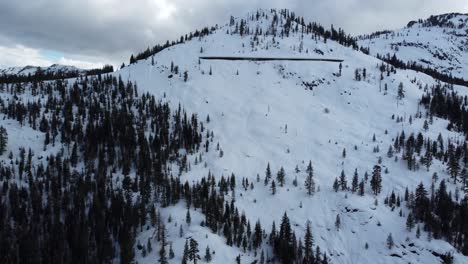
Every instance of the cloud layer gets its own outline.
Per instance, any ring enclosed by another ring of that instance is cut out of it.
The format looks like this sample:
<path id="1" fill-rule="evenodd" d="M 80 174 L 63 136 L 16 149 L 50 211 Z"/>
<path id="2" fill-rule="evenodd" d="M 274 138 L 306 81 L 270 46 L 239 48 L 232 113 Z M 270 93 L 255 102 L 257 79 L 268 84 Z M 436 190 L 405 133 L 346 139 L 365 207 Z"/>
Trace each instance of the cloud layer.
<path id="1" fill-rule="evenodd" d="M 202 26 L 225 23 L 230 15 L 241 15 L 259 8 L 288 8 L 309 20 L 317 21 L 325 25 L 334 24 L 354 34 L 366 33 L 382 29 L 403 27 L 410 20 L 427 17 L 432 14 L 452 12 L 468 12 L 468 2 L 459 0 L 395 0 L 391 1 L 357 0 L 240 0 L 233 1 L 221 0 L 137 0 L 133 1 L 119 0 L 20 0 L 14 1 L 0 0 L 0 65 L 17 65 L 32 64 L 43 65 L 51 62 L 68 63 L 83 67 L 90 67 L 107 63 L 118 65 L 123 61 L 127 61 L 130 54 L 169 39 L 175 39 L 179 36 Z M 40 50 L 54 50 L 66 55 L 60 62 L 43 55 Z"/>

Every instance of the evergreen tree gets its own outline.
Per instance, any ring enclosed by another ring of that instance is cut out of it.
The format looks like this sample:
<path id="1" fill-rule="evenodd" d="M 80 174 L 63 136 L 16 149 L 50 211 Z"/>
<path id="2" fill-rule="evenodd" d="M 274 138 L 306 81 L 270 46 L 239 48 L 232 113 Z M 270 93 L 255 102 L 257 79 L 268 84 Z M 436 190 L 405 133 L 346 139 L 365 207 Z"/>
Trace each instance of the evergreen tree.
<path id="1" fill-rule="evenodd" d="M 283 167 L 281 167 L 277 174 L 277 177 L 276 178 L 280 186 L 283 187 L 285 180 L 285 172 Z"/>
<path id="2" fill-rule="evenodd" d="M 159 252 L 159 263 L 164 264 L 168 264 L 168 262 L 166 252 L 166 241 L 165 228 L 164 224 L 161 224 L 161 228 L 160 226 L 161 232 L 161 248 Z"/>
<path id="3" fill-rule="evenodd" d="M 410 233 L 413 228 L 415 223 L 414 224 L 414 219 L 412 214 L 413 213 L 409 212 L 407 217 L 406 226 L 408 231 L 409 231 Z"/>
<path id="4" fill-rule="evenodd" d="M 391 233 L 390 233 L 387 238 L 387 245 L 388 249 L 392 250 L 391 249 L 393 248 L 394 244 L 393 238 Z"/>
<path id="5" fill-rule="evenodd" d="M 379 194 L 381 190 L 382 186 L 381 185 L 382 180 L 381 177 L 381 167 L 377 165 L 375 165 L 373 171 L 370 183 L 371 184 L 371 188 L 375 195 Z"/>
<path id="6" fill-rule="evenodd" d="M 449 144 L 448 149 L 448 155 L 449 161 L 448 159 L 447 169 L 454 180 L 454 184 L 456 182 L 459 172 L 460 168 L 458 158 L 455 152 L 453 144 Z"/>
<path id="7" fill-rule="evenodd" d="M 340 175 L 340 181 L 339 183 L 341 187 L 342 192 L 343 191 L 347 190 L 347 182 L 346 177 L 344 171 L 343 169 Z"/>
<path id="8" fill-rule="evenodd" d="M 191 238 L 190 239 L 189 244 L 188 255 L 188 259 L 192 261 L 193 261 L 194 264 L 196 264 L 200 257 L 198 254 L 199 252 L 198 247 L 198 243 L 195 239 Z"/>
<path id="9" fill-rule="evenodd" d="M 184 247 L 182 259 L 182 264 L 188 264 L 189 256 L 189 251 L 188 240 L 186 240 Z"/>
<path id="10" fill-rule="evenodd" d="M 186 218 L 186 222 L 189 226 L 191 223 L 191 218 L 190 211 L 191 210 L 187 209 Z"/>
<path id="11" fill-rule="evenodd" d="M 339 230 L 341 227 L 341 220 L 339 214 L 337 214 L 335 222 L 335 226 L 336 230 Z"/>
<path id="12" fill-rule="evenodd" d="M 405 96 L 405 92 L 403 87 L 403 83 L 401 81 L 398 86 L 398 93 L 397 97 L 399 101 L 400 100 L 404 98 Z"/>
<path id="13" fill-rule="evenodd" d="M 295 242 L 293 238 L 294 236 L 290 224 L 289 219 L 286 213 L 284 213 L 283 217 L 281 222 L 280 229 L 278 236 L 275 241 L 274 246 L 274 251 L 278 256 L 282 263 L 293 263 L 295 258 L 295 252 L 294 248 L 295 246 Z"/>
<path id="14" fill-rule="evenodd" d="M 314 241 L 313 236 L 311 230 L 311 226 L 310 221 L 307 221 L 306 226 L 306 230 L 304 238 L 304 257 L 305 263 L 313 263 L 313 245 Z"/>
<path id="15" fill-rule="evenodd" d="M 152 251 L 152 245 L 151 240 L 152 239 L 148 238 L 147 243 L 147 247 L 146 247 L 149 253 L 153 252 Z"/>
<path id="16" fill-rule="evenodd" d="M 306 171 L 307 173 L 305 182 L 305 186 L 308 195 L 312 195 L 315 191 L 315 183 L 313 177 L 313 168 L 310 160 Z"/>
<path id="17" fill-rule="evenodd" d="M 351 189 L 353 193 L 357 191 L 358 187 L 358 176 L 357 169 L 356 169 L 353 176 L 352 183 L 352 187 Z"/>
<path id="18" fill-rule="evenodd" d="M 333 185 L 333 188 L 335 192 L 337 192 L 339 188 L 339 183 L 338 178 L 335 178 Z"/>
<path id="19" fill-rule="evenodd" d="M 1 154 L 2 156 L 6 149 L 8 140 L 8 134 L 6 129 L 2 126 L 0 126 L 0 156 Z"/>
<path id="20" fill-rule="evenodd" d="M 170 243 L 169 252 L 169 259 L 173 259 L 175 256 L 175 254 L 173 250 L 172 243 Z"/>
<path id="21" fill-rule="evenodd" d="M 364 188 L 365 185 L 364 180 L 361 179 L 361 182 L 359 184 L 359 192 L 358 192 L 360 196 L 364 196 L 365 191 Z"/>
<path id="22" fill-rule="evenodd" d="M 204 259 L 204 260 L 209 263 L 210 261 L 211 263 L 212 258 L 211 253 L 208 245 L 206 248 Z"/>
<path id="23" fill-rule="evenodd" d="M 270 178 L 271 180 L 272 175 L 270 167 L 270 165 L 268 162 L 267 167 L 265 173 L 265 185 L 268 185 Z"/>

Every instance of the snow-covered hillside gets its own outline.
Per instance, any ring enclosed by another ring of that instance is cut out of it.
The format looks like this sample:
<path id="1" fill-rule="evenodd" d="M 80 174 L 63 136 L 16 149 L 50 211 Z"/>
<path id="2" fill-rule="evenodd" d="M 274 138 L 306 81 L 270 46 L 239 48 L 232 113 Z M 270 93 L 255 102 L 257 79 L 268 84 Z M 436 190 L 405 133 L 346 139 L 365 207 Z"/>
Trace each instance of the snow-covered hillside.
<path id="1" fill-rule="evenodd" d="M 394 55 L 405 63 L 414 62 L 425 67 L 429 67 L 448 75 L 452 75 L 456 77 L 467 79 L 468 73 L 468 14 L 451 13 L 442 15 L 432 16 L 427 19 L 423 20 L 412 21 L 403 29 L 372 34 L 361 38 L 359 44 L 364 47 L 369 47 L 371 54 L 375 56 L 379 53 L 382 57 L 390 53 L 390 57 Z"/>
<path id="2" fill-rule="evenodd" d="M 386 152 L 398 133 L 404 130 L 407 135 L 420 132 L 426 137 L 435 138 L 441 132 L 444 139 L 461 140 L 462 134 L 446 131 L 447 121 L 436 118 L 427 132 L 423 130 L 424 119 L 414 117 L 418 112 L 425 112 L 418 103 L 423 91 L 422 87 L 436 83 L 431 77 L 411 71 L 399 71 L 380 81 L 379 60 L 338 44 L 302 34 L 300 26 L 298 32 L 292 32 L 289 37 L 277 35 L 241 36 L 234 34 L 237 26 L 230 24 L 220 27 L 214 34 L 166 49 L 154 56 L 154 66 L 148 58 L 115 73 L 138 83 L 139 88 L 166 99 L 174 106 L 180 104 L 204 118 L 209 115 L 211 121 L 208 125 L 224 154 L 210 153 L 205 160 L 205 164 L 193 165 L 196 157 L 191 157 L 192 169 L 181 178 L 190 182 L 207 175 L 209 171 L 218 177 L 234 174 L 255 183 L 255 189 L 236 188 L 236 203 L 252 221 L 258 220 L 269 226 L 273 220 L 278 223 L 286 211 L 298 236 L 302 237 L 307 219 L 312 222 L 316 243 L 330 256 L 332 263 L 435 263 L 439 260 L 430 251 L 454 251 L 449 244 L 441 240 L 416 239 L 415 233 L 406 231 L 406 218 L 384 205 L 384 197 L 394 191 L 402 196 L 406 187 L 413 189 L 421 182 L 430 187 L 434 171 L 439 174 L 439 181 L 448 177 L 444 164 L 435 161 L 430 170 L 408 171 L 405 162 L 387 158 Z M 361 178 L 366 171 L 370 174 L 381 156 L 383 160 L 381 165 L 389 171 L 383 175 L 382 195 L 374 196 L 369 189 L 364 197 L 344 192 L 335 193 L 332 188 L 333 181 L 343 170 L 350 181 L 356 168 Z M 197 58 L 204 55 L 239 56 L 321 57 L 344 59 L 341 77 L 338 64 L 323 62 L 266 62 L 204 61 Z M 264 187 L 263 180 L 268 162 L 274 174 L 283 166 L 286 172 L 285 187 L 278 187 L 275 195 L 271 194 L 270 185 Z M 250 31 L 271 31 L 272 13 L 266 12 L 268 18 L 252 19 L 253 13 L 244 18 Z M 304 187 L 305 169 L 310 159 L 313 165 L 318 192 L 309 198 Z M 204 246 L 217 247 L 215 242 L 204 238 L 205 234 L 212 236 L 208 230 L 202 231 L 197 229 L 192 230 Z M 185 213 L 177 208 L 168 208 L 163 212 L 182 222 Z M 397 248 L 390 250 L 386 249 L 386 238 L 392 232 Z M 397 100 L 397 87 L 401 81 L 407 94 L 403 100 Z M 355 69 L 366 69 L 366 77 L 361 81 L 355 81 Z M 216 264 L 234 259 L 236 253 L 226 260 L 224 255 L 214 257 Z M 343 227 L 338 232 L 334 226 L 336 215 L 340 215 Z M 457 263 L 467 262 L 468 258 L 455 253 Z M 174 240 L 175 248 L 182 250 L 184 241 Z M 463 61 L 458 70 L 461 75 L 468 70 Z M 170 71 L 171 64 L 178 66 L 178 75 Z M 152 257 L 139 259 L 139 263 L 151 262 Z M 245 253 L 245 259 L 254 260 L 252 253 Z M 462 87 L 454 87 L 459 93 L 467 94 Z M 140 240 L 145 241 L 147 235 L 143 232 Z M 305 83 L 317 85 L 311 90 Z M 342 150 L 346 148 L 346 158 L 342 157 Z M 187 81 L 183 81 L 185 70 L 188 76 Z M 455 185 L 449 184 L 450 190 L 455 191 Z M 403 121 L 396 123 L 396 117 L 401 117 Z M 296 177 L 298 182 L 297 187 L 292 184 Z M 377 147 L 381 150 L 377 153 L 372 151 Z M 241 24 L 239 17 L 235 24 Z M 364 249 L 366 242 L 370 249 Z M 375 206 L 375 198 L 380 205 Z"/>
<path id="3" fill-rule="evenodd" d="M 461 179 L 455 184 L 447 169 L 448 156 L 431 159 L 429 163 L 423 162 L 426 148 L 431 150 L 431 142 L 438 140 L 434 152 L 445 152 L 449 145 L 463 149 L 465 134 L 453 122 L 433 115 L 420 103 L 423 95 L 431 94 L 437 87 L 450 94 L 468 96 L 467 87 L 444 85 L 427 75 L 409 70 L 396 70 L 374 57 L 315 33 L 307 33 L 306 25 L 285 18 L 291 15 L 272 10 L 260 10 L 219 25 L 208 35 L 191 39 L 163 50 L 145 60 L 140 60 L 110 75 L 124 79 L 118 90 L 125 95 L 124 83 L 137 83 L 139 96 L 147 92 L 176 110 L 181 106 L 198 117 L 207 131 L 201 150 L 191 153 L 181 148 L 181 155 L 188 153 L 188 169 L 179 173 L 176 163 L 169 174 L 192 188 L 210 174 L 218 180 L 234 175 L 236 185 L 224 197 L 227 204 L 235 199 L 235 205 L 250 223 L 260 222 L 263 228 L 263 243 L 259 248 L 228 246 L 221 225 L 215 233 L 205 223 L 207 216 L 182 202 L 162 208 L 160 199 L 150 200 L 160 210 L 167 229 L 167 241 L 175 253 L 168 263 L 181 263 L 186 240 L 191 238 L 196 239 L 202 258 L 208 245 L 213 252 L 211 263 L 236 263 L 236 257 L 240 256 L 239 263 L 261 263 L 260 251 L 270 263 L 280 263 L 268 238 L 274 221 L 277 229 L 285 212 L 289 218 L 295 239 L 304 241 L 306 223 L 310 221 L 315 245 L 327 256 L 330 263 L 440 263 L 445 254 L 452 253 L 454 263 L 468 263 L 468 258 L 445 239 L 434 238 L 422 221 L 408 229 L 407 220 L 413 209 L 404 198 L 406 189 L 412 193 L 422 182 L 430 196 L 432 184 L 437 189 L 443 180 L 451 197 L 459 202 L 464 198 Z M 423 27 L 421 23 L 416 23 L 400 32 L 360 42 L 369 44 L 371 53 L 396 52 L 390 43 L 422 43 L 416 45 L 397 45 L 402 58 L 410 60 L 430 60 L 432 65 L 461 76 L 468 75 L 467 50 L 462 44 L 466 39 L 457 16 L 452 18 L 457 28 Z M 37 139 L 43 140 L 45 134 L 29 127 L 25 129 L 4 114 L 0 124 L 8 130 L 10 139 L 6 151 L 1 157 L 5 164 L 15 164 L 8 152 L 17 157 L 19 146 L 32 147 L 36 154 L 33 162 L 41 163 L 38 158 L 56 152 L 69 153 L 69 147 L 57 145 L 45 151 Z M 108 87 L 99 83 L 97 90 L 81 95 L 91 101 L 102 103 L 103 114 L 89 113 L 87 118 L 111 115 L 115 109 L 102 101 L 109 96 L 118 107 L 130 109 L 128 116 L 147 116 L 148 107 L 125 103 L 133 92 L 132 86 L 123 98 L 114 95 L 119 92 L 101 92 Z M 144 222 L 142 227 L 136 230 L 135 259 L 139 264 L 154 263 L 159 257 L 159 240 L 155 240 L 156 226 Z M 203 60 L 200 56 L 288 57 L 327 58 L 340 59 L 344 62 L 271 61 L 261 62 L 244 61 Z M 16 94 L 2 89 L 2 101 L 7 102 L 42 100 L 30 91 Z M 115 167 L 109 168 L 112 190 L 124 185 L 122 174 Z M 371 178 L 377 166 L 381 168 L 382 184 L 380 192 L 374 193 L 371 187 Z M 313 167 L 314 188 L 310 196 L 305 186 L 309 161 Z M 138 137 L 154 136 L 154 124 L 143 123 Z M 405 147 L 408 139 L 423 139 L 418 152 L 413 146 Z M 68 105 L 66 112 L 82 113 L 80 100 L 75 99 L 77 106 Z M 362 182 L 363 190 L 361 194 L 351 186 L 355 172 L 358 184 Z M 334 181 L 344 174 L 348 185 L 341 180 L 339 190 L 334 190 Z M 68 89 L 79 89 L 81 82 L 69 80 Z M 398 197 L 397 206 L 387 199 L 392 193 Z M 285 173 L 284 185 L 277 176 L 282 167 Z M 272 178 L 265 181 L 267 167 L 271 168 Z M 133 192 L 128 200 L 139 200 L 139 193 Z M 153 241 L 153 251 L 147 248 L 146 241 Z M 93 131 L 93 123 L 85 125 L 87 131 Z M 221 183 L 212 187 L 221 194 Z M 433 44 L 437 49 L 418 47 Z M 27 180 L 14 179 L 27 186 Z M 83 165 L 78 165 L 77 170 L 88 169 Z M 84 121 L 74 118 L 73 125 Z M 192 220 L 187 222 L 187 210 Z M 136 179 L 138 175 L 133 171 L 131 175 Z M 99 155 L 99 172 L 102 159 Z"/>

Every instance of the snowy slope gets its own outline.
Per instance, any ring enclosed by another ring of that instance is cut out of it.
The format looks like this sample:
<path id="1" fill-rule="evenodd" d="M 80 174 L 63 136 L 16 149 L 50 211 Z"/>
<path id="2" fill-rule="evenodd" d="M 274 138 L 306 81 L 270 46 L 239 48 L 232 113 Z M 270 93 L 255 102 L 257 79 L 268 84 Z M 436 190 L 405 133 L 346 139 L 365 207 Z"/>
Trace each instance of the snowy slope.
<path id="1" fill-rule="evenodd" d="M 427 67 L 434 68 L 441 72 L 466 79 L 468 75 L 468 14 L 451 13 L 436 16 L 432 16 L 427 19 L 409 22 L 405 28 L 364 37 L 359 42 L 360 46 L 369 47 L 371 55 L 391 55 L 396 54 L 397 57 L 405 62 L 415 62 L 420 65 Z"/>
<path id="2" fill-rule="evenodd" d="M 404 162 L 387 158 L 385 154 L 395 135 L 403 130 L 408 134 L 420 132 L 434 139 L 441 132 L 444 138 L 462 138 L 462 134 L 446 131 L 447 121 L 435 118 L 428 132 L 423 131 L 423 119 L 413 117 L 419 111 L 418 102 L 423 92 L 422 87 L 436 83 L 431 77 L 411 71 L 399 71 L 381 82 L 388 84 L 388 94 L 380 90 L 380 73 L 378 67 L 381 61 L 331 41 L 315 40 L 308 36 L 301 37 L 301 33 L 293 33 L 288 37 L 259 36 L 258 43 L 253 45 L 252 35 L 242 37 L 237 34 L 230 34 L 236 27 L 226 24 L 211 35 L 166 49 L 154 57 L 155 65 L 148 59 L 129 66 L 114 74 L 138 82 L 139 88 L 165 98 L 174 106 L 180 104 L 204 117 L 210 115 L 211 122 L 207 125 L 214 133 L 224 153 L 223 157 L 212 151 L 204 158 L 207 164 L 194 165 L 195 157 L 191 157 L 192 170 L 181 177 L 191 183 L 211 172 L 218 177 L 234 174 L 239 178 L 245 177 L 256 184 L 254 190 L 244 190 L 240 185 L 236 191 L 236 203 L 253 223 L 259 218 L 267 231 L 274 219 L 278 223 L 286 210 L 298 237 L 303 237 L 306 220 L 311 220 L 316 243 L 330 256 L 333 263 L 436 263 L 441 260 L 432 254 L 431 249 L 440 252 L 454 251 L 456 263 L 466 263 L 468 258 L 459 254 L 447 243 L 441 240 L 416 239 L 414 231 L 409 234 L 405 228 L 406 217 L 401 217 L 383 204 L 383 198 L 393 190 L 402 195 L 406 186 L 413 190 L 420 181 L 429 187 L 433 172 L 438 172 L 440 179 L 449 178 L 444 165 L 436 161 L 430 170 L 408 171 Z M 356 167 L 361 178 L 366 171 L 370 174 L 380 155 L 389 173 L 383 175 L 383 192 L 377 198 L 380 205 L 374 206 L 374 197 L 366 185 L 366 195 L 362 197 L 349 193 L 335 193 L 332 189 L 333 180 L 344 170 L 349 182 Z M 325 57 L 344 59 L 342 76 L 337 78 L 338 64 L 322 62 L 278 62 L 198 61 L 200 55 L 239 56 Z M 200 243 L 203 250 L 206 245 L 224 253 L 214 255 L 214 263 L 231 262 L 240 251 L 234 248 L 229 251 L 208 230 L 193 226 L 190 230 Z M 286 171 L 286 186 L 277 188 L 277 194 L 273 196 L 268 186 L 263 186 L 264 171 L 269 161 L 274 175 L 282 165 Z M 313 162 L 319 192 L 310 198 L 303 187 L 306 166 L 309 160 Z M 185 208 L 181 206 L 164 210 L 167 217 L 171 215 L 179 223 L 184 222 Z M 246 17 L 250 30 L 257 28 L 268 29 L 272 21 L 263 18 L 258 21 L 251 21 Z M 178 239 L 175 226 L 170 232 L 175 251 L 181 253 L 184 241 Z M 355 68 L 367 68 L 367 80 L 358 82 L 353 79 Z M 404 84 L 407 96 L 398 104 L 396 97 L 399 82 Z M 392 250 L 386 249 L 386 236 L 392 232 L 397 247 Z M 343 228 L 338 231 L 333 227 L 337 213 L 341 216 Z M 465 74 L 468 70 L 463 60 L 457 69 L 459 74 Z M 170 71 L 171 62 L 179 67 L 179 74 L 174 76 Z M 319 85 L 312 90 L 306 88 L 302 82 L 313 82 Z M 140 256 L 139 263 L 150 263 L 154 258 Z M 253 254 L 243 253 L 243 260 L 255 260 Z M 405 122 L 395 123 L 391 115 L 403 117 Z M 146 241 L 149 231 L 140 235 L 140 241 Z M 183 71 L 188 71 L 188 82 L 183 81 Z M 341 158 L 343 147 L 347 150 L 347 158 Z M 299 185 L 295 187 L 292 182 L 297 175 Z M 181 256 L 176 256 L 172 263 L 179 263 Z M 461 87 L 454 87 L 461 93 L 467 94 Z M 366 242 L 370 245 L 368 251 L 363 250 Z M 377 145 L 381 153 L 372 152 Z M 258 173 L 261 178 L 260 182 L 255 181 Z M 443 41 L 449 37 L 441 33 Z M 374 133 L 378 141 L 371 141 Z M 301 172 L 294 173 L 297 165 Z M 421 27 L 420 32 L 430 32 Z M 454 185 L 450 184 L 449 189 L 454 190 Z M 424 53 L 416 56 L 428 56 Z M 413 120 L 409 123 L 410 114 Z"/>
<path id="3" fill-rule="evenodd" d="M 433 173 L 437 172 L 440 180 L 449 178 L 444 164 L 436 160 L 429 170 L 409 171 L 404 161 L 387 158 L 386 151 L 393 142 L 395 135 L 403 130 L 406 134 L 422 132 L 425 137 L 436 138 L 440 132 L 444 139 L 463 140 L 463 134 L 446 130 L 448 121 L 436 118 L 428 131 L 423 130 L 423 119 L 415 116 L 419 111 L 424 112 L 419 103 L 425 85 L 433 85 L 436 81 L 429 76 L 412 71 L 399 71 L 380 80 L 380 60 L 329 40 L 315 39 L 310 35 L 302 35 L 301 30 L 284 37 L 260 34 L 257 41 L 252 35 L 243 36 L 234 33 L 236 25 L 225 24 L 210 35 L 167 48 L 154 56 L 154 66 L 150 57 L 111 74 L 136 82 L 140 90 L 149 92 L 166 101 L 175 109 L 180 104 L 190 112 L 199 114 L 199 119 L 204 121 L 209 114 L 210 122 L 205 124 L 214 134 L 215 141 L 210 143 L 210 151 L 203 154 L 203 162 L 195 164 L 196 156 L 190 156 L 191 170 L 180 177 L 191 184 L 212 172 L 216 177 L 236 175 L 238 184 L 235 194 L 236 205 L 245 212 L 251 223 L 260 220 L 264 229 L 269 232 L 273 220 L 278 227 L 282 215 L 287 212 L 297 237 L 303 237 L 306 221 L 311 220 L 315 242 L 330 258 L 332 263 L 439 263 L 440 259 L 431 252 L 453 252 L 455 263 L 468 263 L 468 257 L 461 255 L 447 242 L 440 240 L 427 241 L 424 230 L 421 240 L 416 238 L 415 231 L 407 232 L 405 225 L 406 219 L 384 204 L 384 198 L 393 191 L 402 196 L 406 187 L 412 190 L 421 182 L 430 187 Z M 205 216 L 192 210 L 192 225 L 185 225 L 186 204 L 181 203 L 176 206 L 161 209 L 163 216 L 173 222 L 167 225 L 169 243 L 173 245 L 175 256 L 169 263 L 180 263 L 185 239 L 179 238 L 179 225 L 184 225 L 184 238 L 195 237 L 202 255 L 206 246 L 215 251 L 212 263 L 234 263 L 235 256 L 242 254 L 242 263 L 250 263 L 259 258 L 253 254 L 225 244 L 225 238 L 199 225 Z M 372 194 L 368 183 L 363 197 L 347 192 L 335 192 L 332 188 L 333 181 L 344 169 L 349 183 L 356 168 L 361 179 L 366 171 L 370 174 L 381 156 L 382 166 L 388 169 L 388 174 L 383 173 L 383 191 L 378 197 Z M 17 150 L 19 146 L 29 146 L 41 157 L 44 134 L 21 126 L 15 121 L 0 120 L 1 125 L 7 127 L 11 139 L 6 153 Z M 338 63 L 322 62 L 288 62 L 210 61 L 198 59 L 202 55 L 224 56 L 307 57 L 344 59 L 341 77 Z M 263 179 L 269 162 L 274 176 L 281 166 L 286 170 L 286 183 L 284 187 L 277 186 L 277 193 L 272 195 L 269 186 L 264 186 Z M 258 20 L 250 20 L 251 13 L 244 18 L 251 33 L 260 28 L 264 33 L 272 30 L 271 11 L 262 11 L 269 15 Z M 305 171 L 308 161 L 312 160 L 317 191 L 313 196 L 308 196 L 304 187 Z M 155 263 L 159 254 L 155 249 L 145 257 L 135 247 L 137 263 Z M 154 229 L 150 228 L 138 234 L 137 241 L 143 243 L 153 236 Z M 355 70 L 366 68 L 366 78 L 361 81 L 354 80 Z M 406 92 L 405 99 L 397 100 L 397 87 L 402 82 Z M 390 250 L 386 248 L 386 237 L 392 233 L 396 246 Z M 244 189 L 240 183 L 243 177 L 254 183 L 254 189 Z M 465 74 L 468 70 L 466 63 L 460 63 L 458 73 Z M 454 90 L 463 95 L 468 95 L 465 87 L 454 86 Z M 335 229 L 335 219 L 339 214 L 342 224 L 340 231 Z M 178 75 L 170 71 L 171 63 L 178 67 Z M 450 181 L 447 187 L 454 192 L 456 186 Z M 396 117 L 402 117 L 404 121 L 397 124 Z M 404 217 L 408 211 L 406 207 L 402 207 Z M 224 153 L 216 150 L 217 142 Z M 292 184 L 297 176 L 298 186 Z M 1 160 L 8 162 L 5 153 Z M 377 145 L 381 152 L 373 152 Z M 265 246 L 268 256 L 272 251 Z M 341 156 L 346 148 L 346 157 Z M 188 78 L 184 81 L 185 70 Z M 383 88 L 387 83 L 388 91 Z"/>
<path id="4" fill-rule="evenodd" d="M 33 75 L 39 70 L 46 74 L 54 74 L 59 72 L 64 73 L 76 72 L 80 73 L 84 73 L 85 71 L 74 66 L 62 65 L 56 64 L 54 64 L 48 67 L 29 66 L 21 67 L 12 67 L 1 69 L 0 70 L 0 75 L 6 74 L 7 75 L 26 75 L 30 74 Z"/>

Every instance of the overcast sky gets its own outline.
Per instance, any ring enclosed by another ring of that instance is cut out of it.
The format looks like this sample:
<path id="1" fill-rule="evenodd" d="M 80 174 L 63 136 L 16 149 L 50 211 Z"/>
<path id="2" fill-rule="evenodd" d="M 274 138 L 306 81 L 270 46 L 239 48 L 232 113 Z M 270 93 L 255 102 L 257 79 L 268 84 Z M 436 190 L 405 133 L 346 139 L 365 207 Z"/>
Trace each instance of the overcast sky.
<path id="1" fill-rule="evenodd" d="M 173 40 L 190 31 L 208 25 L 223 24 L 227 22 L 230 15 L 239 16 L 260 8 L 287 8 L 305 17 L 306 21 L 316 21 L 326 26 L 333 24 L 353 34 L 367 33 L 378 30 L 404 27 L 408 21 L 420 18 L 425 18 L 432 14 L 438 14 L 452 12 L 468 13 L 468 0 L 286 0 L 68 0 L 0 0 L 0 67 L 32 65 L 47 66 L 54 63 L 73 65 L 84 68 L 96 67 L 105 64 L 120 65 L 123 61 L 127 62 L 131 53 L 135 53 L 168 39 Z"/>

